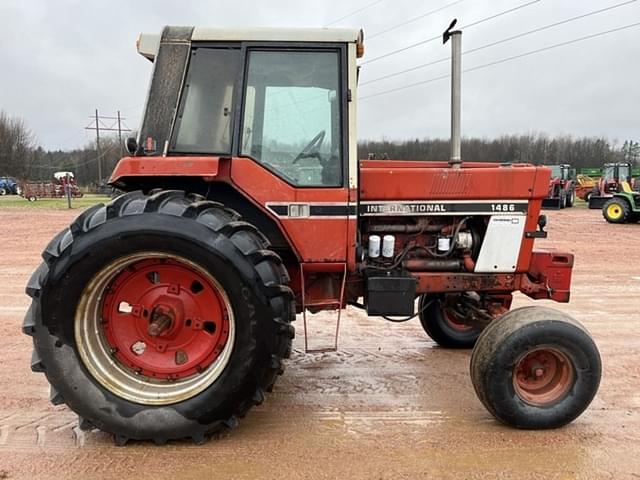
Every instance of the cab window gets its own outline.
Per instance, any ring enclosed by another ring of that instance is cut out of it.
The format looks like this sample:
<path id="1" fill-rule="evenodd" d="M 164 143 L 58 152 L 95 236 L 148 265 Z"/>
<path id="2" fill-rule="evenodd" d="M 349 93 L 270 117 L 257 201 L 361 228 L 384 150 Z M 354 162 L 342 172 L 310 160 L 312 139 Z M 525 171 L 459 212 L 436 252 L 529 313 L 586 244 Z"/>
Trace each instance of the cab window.
<path id="1" fill-rule="evenodd" d="M 340 75 L 339 51 L 274 51 L 250 50 L 243 103 L 243 118 L 240 142 L 241 154 L 251 157 L 273 171 L 291 184 L 299 186 L 342 186 L 343 180 Z"/>
<path id="2" fill-rule="evenodd" d="M 239 49 L 196 48 L 192 52 L 173 139 L 172 150 L 177 152 L 231 154 L 233 123 L 233 99 L 234 85 L 241 71 L 241 54 Z"/>

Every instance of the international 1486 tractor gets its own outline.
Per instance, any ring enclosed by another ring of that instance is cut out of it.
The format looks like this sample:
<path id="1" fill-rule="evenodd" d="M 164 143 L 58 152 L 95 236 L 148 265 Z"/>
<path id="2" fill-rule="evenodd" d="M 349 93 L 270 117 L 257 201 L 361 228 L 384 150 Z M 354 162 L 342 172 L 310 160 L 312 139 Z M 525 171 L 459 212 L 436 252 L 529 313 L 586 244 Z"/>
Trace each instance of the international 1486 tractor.
<path id="1" fill-rule="evenodd" d="M 111 177 L 112 185 L 127 192 L 107 204 L 87 209 L 43 250 L 44 261 L 28 282 L 27 293 L 33 298 L 22 329 L 34 339 L 32 370 L 46 374 L 53 404 L 64 403 L 80 416 L 79 427 L 111 432 L 119 445 L 133 439 L 161 442 L 188 437 L 200 443 L 213 433 L 234 425 L 272 389 L 291 351 L 296 313 L 358 307 L 369 315 L 397 321 L 418 317 L 427 334 L 442 347 L 471 348 L 471 377 L 479 399 L 498 420 L 515 427 L 537 429 L 559 427 L 576 419 L 590 403 L 599 385 L 601 366 L 598 350 L 585 328 L 565 313 L 546 307 L 529 306 L 510 310 L 513 291 L 533 298 L 569 302 L 573 257 L 570 253 L 534 249 L 535 238 L 545 238 L 546 218 L 539 213 L 549 188 L 550 169 L 523 164 L 461 163 L 454 147 L 451 161 L 358 160 L 356 130 L 358 60 L 363 54 L 362 31 L 347 29 L 225 29 L 166 27 L 160 35 L 141 35 L 137 50 L 154 64 L 139 139 L 126 142 L 131 155 L 120 160 Z M 459 53 L 460 31 L 447 31 L 455 48 Z M 460 63 L 454 55 L 453 72 L 459 80 Z"/>

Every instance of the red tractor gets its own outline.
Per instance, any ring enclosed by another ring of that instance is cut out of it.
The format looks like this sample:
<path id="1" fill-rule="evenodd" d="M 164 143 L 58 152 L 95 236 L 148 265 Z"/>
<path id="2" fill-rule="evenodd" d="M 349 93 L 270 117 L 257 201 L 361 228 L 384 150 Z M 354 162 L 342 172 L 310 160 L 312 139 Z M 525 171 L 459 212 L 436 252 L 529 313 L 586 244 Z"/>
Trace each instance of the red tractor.
<path id="1" fill-rule="evenodd" d="M 548 209 L 561 209 L 571 207 L 574 205 L 576 197 L 576 185 L 575 180 L 571 178 L 571 166 L 567 164 L 551 165 L 551 179 L 549 185 L 549 189 L 547 198 L 543 199 L 542 207 Z"/>
<path id="2" fill-rule="evenodd" d="M 631 163 L 606 163 L 603 168 L 603 173 L 597 184 L 587 198 L 590 209 L 602 209 L 605 203 L 613 197 L 617 193 L 632 191 L 633 180 L 631 174 Z"/>
<path id="3" fill-rule="evenodd" d="M 449 161 L 358 160 L 356 129 L 358 58 L 363 55 L 362 31 L 347 29 L 222 29 L 166 27 L 160 36 L 140 36 L 137 50 L 155 63 L 139 139 L 127 141 L 131 156 L 121 159 L 111 176 L 111 184 L 127 192 L 105 205 L 91 207 L 51 241 L 26 289 L 33 300 L 22 329 L 35 341 L 31 369 L 47 375 L 53 404 L 65 403 L 80 416 L 81 429 L 97 428 L 113 434 L 119 445 L 130 439 L 148 439 L 159 443 L 187 437 L 199 443 L 212 433 L 234 425 L 273 388 L 291 351 L 296 313 L 357 307 L 370 315 L 403 322 L 417 316 L 430 337 L 444 348 L 472 348 L 471 377 L 480 400 L 499 421 L 520 428 L 554 428 L 571 422 L 587 408 L 599 386 L 601 367 L 598 349 L 583 326 L 567 314 L 550 308 L 529 306 L 510 310 L 513 291 L 533 298 L 569 302 L 573 256 L 566 252 L 534 249 L 534 241 L 547 235 L 540 205 L 548 193 L 550 169 L 523 164 L 472 163 Z"/>

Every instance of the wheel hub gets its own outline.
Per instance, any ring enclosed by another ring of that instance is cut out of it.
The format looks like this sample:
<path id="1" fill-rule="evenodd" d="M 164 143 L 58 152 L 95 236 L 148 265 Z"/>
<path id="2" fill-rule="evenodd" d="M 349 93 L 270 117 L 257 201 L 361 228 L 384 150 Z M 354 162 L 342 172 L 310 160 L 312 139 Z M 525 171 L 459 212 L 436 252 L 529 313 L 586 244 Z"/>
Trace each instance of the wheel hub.
<path id="1" fill-rule="evenodd" d="M 116 276 L 109 285 L 102 310 L 102 326 L 106 340 L 115 358 L 125 366 L 139 374 L 154 378 L 172 380 L 188 377 L 202 371 L 215 361 L 227 342 L 229 330 L 228 313 L 216 290 L 202 275 L 180 262 L 164 259 L 141 260 L 130 265 Z"/>
<path id="2" fill-rule="evenodd" d="M 555 403 L 565 397 L 571 388 L 575 379 L 575 369 L 565 354 L 554 348 L 548 347 L 541 347 L 527 353 L 516 363 L 513 373 L 513 383 L 515 391 L 521 399 L 530 404 L 538 406 L 545 406 Z"/>
<path id="3" fill-rule="evenodd" d="M 466 324 L 459 320 L 454 313 L 445 308 L 443 311 L 444 318 L 448 325 L 455 330 L 459 332 L 466 332 L 470 331 L 474 329 L 474 327 Z"/>
<path id="4" fill-rule="evenodd" d="M 232 305 L 226 292 L 218 280 L 205 268 L 184 257 L 157 251 L 143 251 L 118 258 L 97 271 L 85 288 L 77 305 L 74 322 L 75 341 L 82 362 L 94 379 L 113 394 L 136 403 L 148 405 L 165 405 L 179 402 L 197 395 L 217 380 L 231 360 L 235 336 L 235 319 Z"/>

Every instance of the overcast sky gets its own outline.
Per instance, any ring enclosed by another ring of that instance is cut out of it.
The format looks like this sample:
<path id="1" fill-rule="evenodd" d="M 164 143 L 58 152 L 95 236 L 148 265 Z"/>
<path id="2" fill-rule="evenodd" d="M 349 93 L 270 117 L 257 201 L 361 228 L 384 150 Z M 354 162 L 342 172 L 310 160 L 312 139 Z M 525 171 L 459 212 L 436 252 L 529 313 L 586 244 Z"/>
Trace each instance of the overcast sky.
<path id="1" fill-rule="evenodd" d="M 376 33 L 430 11 L 454 2 L 454 0 L 330 0 L 307 2 L 296 0 L 180 0 L 93 1 L 83 0 L 0 0 L 0 108 L 10 115 L 22 117 L 43 147 L 50 149 L 79 147 L 94 137 L 85 130 L 96 107 L 104 115 L 114 115 L 119 108 L 130 128 L 138 128 L 152 64 L 135 52 L 135 40 L 139 32 L 159 33 L 163 25 L 306 27 L 320 27 L 362 7 L 371 6 L 332 25 L 364 28 L 367 61 L 402 47 L 440 34 L 455 16 L 463 26 L 532 0 L 463 0 L 443 10 L 381 35 Z M 544 131 L 549 134 L 602 135 L 621 143 L 625 138 L 640 141 L 640 26 L 467 73 L 463 76 L 462 129 L 464 136 L 493 136 Z M 361 97 L 448 74 L 449 64 L 445 62 L 359 88 L 359 139 L 449 137 L 449 81 L 445 79 L 370 98 Z M 541 0 L 514 12 L 466 29 L 462 39 L 464 51 L 575 16 L 624 2 L 625 0 Z M 463 68 L 470 68 L 598 32 L 640 22 L 640 0 L 621 7 L 463 56 Z M 436 41 L 363 65 L 361 82 L 448 56 L 449 48 Z"/>

